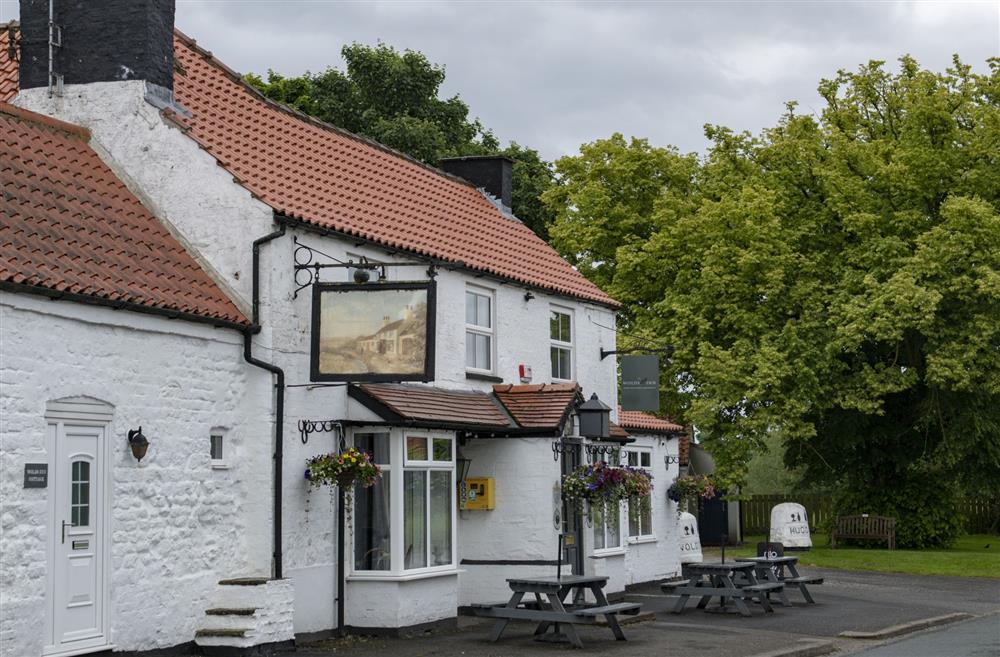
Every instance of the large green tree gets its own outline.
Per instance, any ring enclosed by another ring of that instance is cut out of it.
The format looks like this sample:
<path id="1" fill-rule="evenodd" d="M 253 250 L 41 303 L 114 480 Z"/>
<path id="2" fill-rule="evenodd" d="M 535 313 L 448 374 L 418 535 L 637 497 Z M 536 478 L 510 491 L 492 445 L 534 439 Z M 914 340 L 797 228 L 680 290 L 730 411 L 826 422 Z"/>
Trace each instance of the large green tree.
<path id="1" fill-rule="evenodd" d="M 324 121 L 379 142 L 428 164 L 437 165 L 442 158 L 467 155 L 504 154 L 514 160 L 514 210 L 518 217 L 543 238 L 547 236 L 547 225 L 551 220 L 551 212 L 540 202 L 540 195 L 554 183 L 552 168 L 533 150 L 514 143 L 502 149 L 495 136 L 476 119 L 469 118 L 469 106 L 457 95 L 440 99 L 440 89 L 445 79 L 445 69 L 432 63 L 421 53 L 408 50 L 401 53 L 386 44 L 371 46 L 355 43 L 343 47 L 341 52 L 346 64 L 345 71 L 330 67 L 322 72 L 286 77 L 272 70 L 265 77 L 249 73 L 244 78 L 266 96 Z"/>
<path id="2" fill-rule="evenodd" d="M 778 125 L 756 137 L 710 126 L 706 131 L 713 144 L 685 185 L 674 179 L 660 186 L 659 196 L 644 190 L 617 204 L 592 201 L 618 195 L 621 176 L 633 166 L 633 152 L 618 153 L 600 168 L 586 166 L 596 145 L 584 146 L 580 156 L 556 162 L 568 193 L 547 195 L 559 219 L 551 230 L 558 249 L 585 260 L 583 269 L 629 303 L 635 333 L 676 346 L 664 378 L 678 391 L 667 398 L 672 408 L 698 427 L 720 461 L 722 485 L 740 482 L 748 460 L 776 430 L 784 438 L 789 464 L 804 467 L 807 480 L 841 490 L 840 510 L 882 512 L 901 517 L 901 544 L 945 544 L 959 528 L 948 514 L 958 492 L 998 492 L 1000 484 L 1000 60 L 990 60 L 988 74 L 976 74 L 957 59 L 945 73 L 931 73 L 906 56 L 894 73 L 877 61 L 819 84 L 826 105 L 817 116 L 798 114 L 793 104 Z M 606 225 L 601 205 L 622 213 L 614 225 Z"/>

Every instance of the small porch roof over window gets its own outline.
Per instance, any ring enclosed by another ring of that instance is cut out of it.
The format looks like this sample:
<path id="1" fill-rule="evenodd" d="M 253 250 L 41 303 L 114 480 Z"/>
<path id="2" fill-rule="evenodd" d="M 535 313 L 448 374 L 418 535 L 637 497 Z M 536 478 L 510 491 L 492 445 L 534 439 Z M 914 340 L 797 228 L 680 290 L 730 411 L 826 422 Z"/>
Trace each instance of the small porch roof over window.
<path id="1" fill-rule="evenodd" d="M 478 391 L 452 390 L 420 385 L 392 384 L 359 384 L 348 387 L 348 395 L 391 426 L 414 426 L 457 430 L 472 436 L 484 437 L 525 436 L 557 436 L 561 434 L 576 405 L 583 400 L 580 388 L 575 384 L 513 385 L 512 384 L 494 385 L 493 394 Z M 612 434 L 617 437 L 627 437 L 628 433 L 618 425 L 612 424 Z"/>

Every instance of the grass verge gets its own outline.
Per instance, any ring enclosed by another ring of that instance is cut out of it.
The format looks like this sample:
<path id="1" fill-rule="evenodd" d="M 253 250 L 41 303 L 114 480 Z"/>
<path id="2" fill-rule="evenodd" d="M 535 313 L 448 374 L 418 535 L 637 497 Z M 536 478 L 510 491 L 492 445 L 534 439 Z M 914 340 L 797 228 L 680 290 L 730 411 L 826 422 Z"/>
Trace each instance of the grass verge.
<path id="1" fill-rule="evenodd" d="M 882 548 L 863 549 L 852 547 L 830 549 L 828 535 L 812 534 L 813 547 L 810 551 L 789 553 L 798 556 L 801 565 L 830 568 L 930 575 L 1000 578 L 1000 536 L 978 534 L 961 536 L 952 547 L 945 549 L 931 549 L 919 550 L 899 549 L 892 551 Z M 746 536 L 742 547 L 726 548 L 727 561 L 730 557 L 755 556 L 757 542 L 765 540 L 765 536 Z M 706 561 L 719 555 L 719 548 L 704 548 Z"/>

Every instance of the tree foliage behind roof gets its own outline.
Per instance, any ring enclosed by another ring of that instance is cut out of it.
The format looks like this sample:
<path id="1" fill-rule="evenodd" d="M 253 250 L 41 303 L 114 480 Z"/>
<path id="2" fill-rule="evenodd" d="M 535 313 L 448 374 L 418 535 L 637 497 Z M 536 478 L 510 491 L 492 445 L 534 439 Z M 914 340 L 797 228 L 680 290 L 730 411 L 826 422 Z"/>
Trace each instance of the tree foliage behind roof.
<path id="1" fill-rule="evenodd" d="M 249 73 L 244 78 L 268 97 L 329 123 L 370 138 L 428 164 L 437 165 L 442 158 L 469 155 L 504 154 L 514 160 L 514 213 L 544 239 L 551 216 L 540 200 L 540 195 L 553 184 L 552 166 L 542 159 L 535 150 L 512 143 L 502 150 L 496 137 L 477 118 L 469 119 L 469 106 L 457 95 L 443 99 L 438 96 L 445 77 L 445 69 L 432 63 L 421 53 L 408 50 L 401 53 L 382 43 L 372 46 L 355 43 L 341 49 L 347 70 L 342 71 L 331 67 L 321 72 L 288 78 L 270 69 L 266 79 Z"/>
<path id="2" fill-rule="evenodd" d="M 1000 490 L 1000 59 L 989 60 L 989 74 L 976 74 L 957 58 L 945 74 L 923 70 L 907 56 L 895 73 L 877 61 L 822 82 L 818 89 L 827 104 L 817 116 L 799 114 L 792 103 L 778 125 L 757 136 L 709 126 L 711 149 L 702 161 L 617 135 L 582 147 L 580 155 L 556 161 L 564 186 L 545 195 L 558 219 L 552 228 L 553 244 L 628 307 L 629 331 L 676 346 L 668 371 L 670 408 L 698 426 L 723 471 L 723 482 L 739 482 L 747 459 L 776 428 L 785 438 L 791 463 L 805 466 L 809 479 L 862 490 L 889 489 L 917 480 L 937 486 L 936 499 L 948 498 L 959 479 L 966 490 Z"/>

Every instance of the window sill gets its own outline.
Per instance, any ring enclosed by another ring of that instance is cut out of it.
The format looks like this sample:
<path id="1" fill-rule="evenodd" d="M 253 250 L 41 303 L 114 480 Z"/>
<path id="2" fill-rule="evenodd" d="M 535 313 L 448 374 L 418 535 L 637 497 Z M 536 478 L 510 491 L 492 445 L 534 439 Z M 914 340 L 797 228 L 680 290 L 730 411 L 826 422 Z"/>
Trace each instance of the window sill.
<path id="1" fill-rule="evenodd" d="M 484 381 L 495 383 L 503 383 L 503 378 L 490 374 L 471 371 L 467 371 L 465 375 L 466 379 Z"/>
<path id="2" fill-rule="evenodd" d="M 218 460 L 213 460 L 210 467 L 214 470 L 227 470 L 230 468 L 229 464 L 224 461 Z"/>
<path id="3" fill-rule="evenodd" d="M 604 550 L 596 551 L 589 558 L 595 559 L 600 558 L 624 556 L 627 553 L 624 547 L 620 548 L 616 548 Z"/>
<path id="4" fill-rule="evenodd" d="M 425 572 L 420 572 L 409 574 L 387 574 L 383 575 L 369 572 L 352 574 L 347 576 L 346 581 L 353 581 L 394 582 L 404 582 L 449 576 L 455 576 L 459 574 L 460 570 L 456 568 L 448 568 L 450 569 Z"/>
<path id="5" fill-rule="evenodd" d="M 638 544 L 657 543 L 657 538 L 651 534 L 650 536 L 629 537 L 627 542 L 631 545 Z"/>

